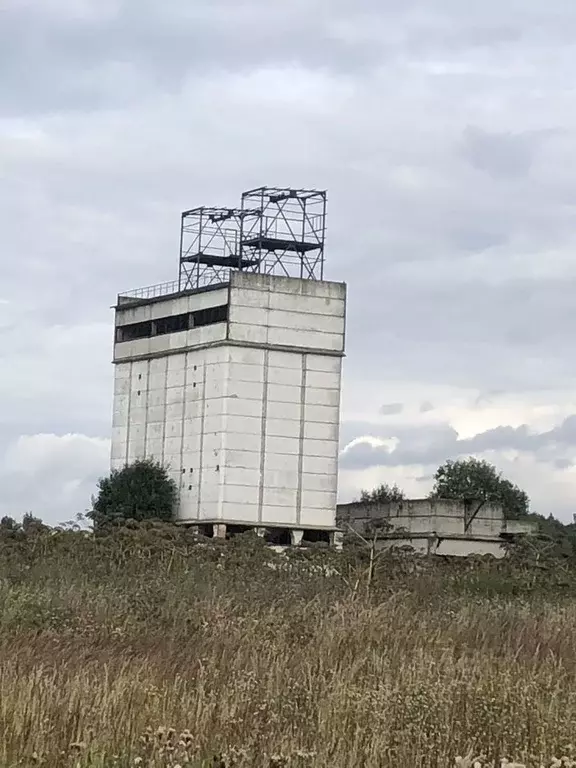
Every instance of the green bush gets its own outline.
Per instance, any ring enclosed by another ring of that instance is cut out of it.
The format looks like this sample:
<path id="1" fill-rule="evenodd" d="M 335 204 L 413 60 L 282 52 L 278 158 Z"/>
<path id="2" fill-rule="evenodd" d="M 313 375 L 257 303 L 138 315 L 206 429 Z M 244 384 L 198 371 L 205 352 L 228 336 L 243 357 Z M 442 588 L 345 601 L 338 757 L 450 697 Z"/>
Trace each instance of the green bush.
<path id="1" fill-rule="evenodd" d="M 143 459 L 126 466 L 120 470 L 113 470 L 109 476 L 98 480 L 98 494 L 88 515 L 97 529 L 112 525 L 122 525 L 130 521 L 142 522 L 149 520 L 168 521 L 172 520 L 178 497 L 178 490 L 176 484 L 168 475 L 166 468 L 159 463 L 149 459 Z"/>

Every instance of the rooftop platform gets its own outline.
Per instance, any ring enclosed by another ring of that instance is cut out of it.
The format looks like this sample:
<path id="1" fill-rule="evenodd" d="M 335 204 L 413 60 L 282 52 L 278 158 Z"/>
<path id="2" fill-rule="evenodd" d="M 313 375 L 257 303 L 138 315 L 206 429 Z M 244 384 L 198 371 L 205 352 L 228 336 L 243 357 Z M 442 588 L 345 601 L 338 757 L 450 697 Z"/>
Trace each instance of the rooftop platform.
<path id="1" fill-rule="evenodd" d="M 191 289 L 182 289 L 179 280 L 152 285 L 117 294 L 117 302 L 114 308 L 122 308 L 133 307 L 165 300 L 173 297 L 177 295 L 192 295 L 220 289 L 228 284 L 229 280 L 223 282 Z"/>
<path id="2" fill-rule="evenodd" d="M 275 238 L 264 236 L 259 236 L 243 241 L 243 247 L 250 248 L 254 248 L 262 251 L 277 252 L 275 251 L 302 253 L 306 253 L 311 251 L 320 249 L 323 245 L 320 243 L 309 242 L 290 239 Z"/>

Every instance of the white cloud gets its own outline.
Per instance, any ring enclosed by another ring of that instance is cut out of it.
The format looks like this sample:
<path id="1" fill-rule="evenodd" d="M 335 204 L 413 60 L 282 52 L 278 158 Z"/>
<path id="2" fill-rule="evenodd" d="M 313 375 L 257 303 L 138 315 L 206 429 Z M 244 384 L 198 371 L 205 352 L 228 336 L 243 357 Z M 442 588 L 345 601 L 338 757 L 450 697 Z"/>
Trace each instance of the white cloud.
<path id="1" fill-rule="evenodd" d="M 368 435 L 358 437 L 347 443 L 341 451 L 341 455 L 344 455 L 355 447 L 361 445 L 368 445 L 375 448 L 384 448 L 389 452 L 393 452 L 398 443 L 398 439 L 393 437 L 386 439 L 378 438 Z"/>

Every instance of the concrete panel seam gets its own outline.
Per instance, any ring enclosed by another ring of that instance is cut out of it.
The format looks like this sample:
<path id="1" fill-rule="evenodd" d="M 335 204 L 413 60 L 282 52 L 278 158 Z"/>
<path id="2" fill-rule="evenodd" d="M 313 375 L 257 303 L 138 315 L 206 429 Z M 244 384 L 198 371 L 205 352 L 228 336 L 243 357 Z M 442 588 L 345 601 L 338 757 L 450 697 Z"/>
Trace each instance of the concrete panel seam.
<path id="1" fill-rule="evenodd" d="M 260 445 L 260 474 L 258 494 L 258 521 L 261 522 L 262 516 L 264 493 L 265 471 L 267 425 L 268 392 L 269 382 L 269 351 L 266 350 L 264 360 L 263 381 L 262 404 L 261 438 Z"/>
<path id="2" fill-rule="evenodd" d="M 132 402 L 132 388 L 133 366 L 135 362 L 131 361 L 130 366 L 130 379 L 129 377 L 130 387 L 128 393 L 127 418 L 126 446 L 125 455 L 125 460 L 124 462 L 126 466 L 128 463 L 130 440 L 130 421 L 130 417 Z"/>
<path id="3" fill-rule="evenodd" d="M 146 408 L 145 413 L 144 436 L 144 448 L 145 456 L 149 456 L 148 449 L 148 434 L 150 422 L 149 416 L 150 400 L 150 361 L 147 361 L 146 372 L 146 378 L 145 382 L 146 388 Z"/>
<path id="4" fill-rule="evenodd" d="M 165 448 L 166 436 L 167 414 L 168 409 L 167 396 L 169 371 L 168 370 L 168 362 L 167 359 L 163 376 L 163 400 L 162 405 L 163 413 L 161 433 L 161 453 L 160 460 L 163 466 L 165 465 Z"/>
<path id="5" fill-rule="evenodd" d="M 307 356 L 303 354 L 301 360 L 302 365 L 301 374 L 300 399 L 300 429 L 298 446 L 298 480 L 296 498 L 296 521 L 298 525 L 301 521 L 302 497 L 303 465 L 304 447 L 305 418 L 306 412 L 306 392 L 307 370 Z"/>
<path id="6" fill-rule="evenodd" d="M 202 387 L 201 420 L 200 449 L 199 454 L 198 479 L 197 508 L 197 518 L 200 520 L 202 508 L 201 506 L 202 502 L 203 477 L 204 459 L 205 418 L 206 406 L 206 400 L 205 396 L 206 388 L 206 374 L 207 366 L 203 364 L 202 369 L 203 382 Z"/>
<path id="7" fill-rule="evenodd" d="M 266 344 L 258 342 L 243 341 L 239 341 L 231 339 L 222 339 L 195 345 L 190 345 L 177 349 L 154 352 L 147 352 L 139 354 L 127 356 L 127 358 L 113 359 L 113 364 L 118 365 L 133 362 L 163 358 L 172 355 L 181 354 L 187 351 L 196 351 L 211 348 L 231 346 L 235 347 L 303 354 L 307 354 L 311 353 L 311 348 L 307 347 L 276 344 Z M 312 353 L 319 356 L 343 358 L 345 355 L 344 351 L 320 348 L 314 348 Z"/>
<path id="8" fill-rule="evenodd" d="M 179 496 L 181 495 L 183 484 L 184 456 L 185 434 L 186 409 L 187 405 L 187 391 L 190 368 L 190 353 L 186 352 L 184 355 L 185 362 L 184 381 L 184 394 L 182 406 L 182 423 L 180 447 L 180 463 L 179 468 L 180 472 L 179 483 Z"/>

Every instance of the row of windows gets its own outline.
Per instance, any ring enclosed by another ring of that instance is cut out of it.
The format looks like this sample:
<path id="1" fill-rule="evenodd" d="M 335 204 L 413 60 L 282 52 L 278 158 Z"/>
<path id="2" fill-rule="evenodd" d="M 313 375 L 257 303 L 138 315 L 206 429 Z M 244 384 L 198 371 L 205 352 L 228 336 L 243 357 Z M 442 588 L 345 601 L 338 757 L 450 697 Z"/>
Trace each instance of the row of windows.
<path id="1" fill-rule="evenodd" d="M 184 314 L 168 316 L 154 320 L 120 326 L 116 330 L 116 342 L 123 342 L 173 333 L 213 324 L 228 321 L 228 305 L 221 305 Z"/>

